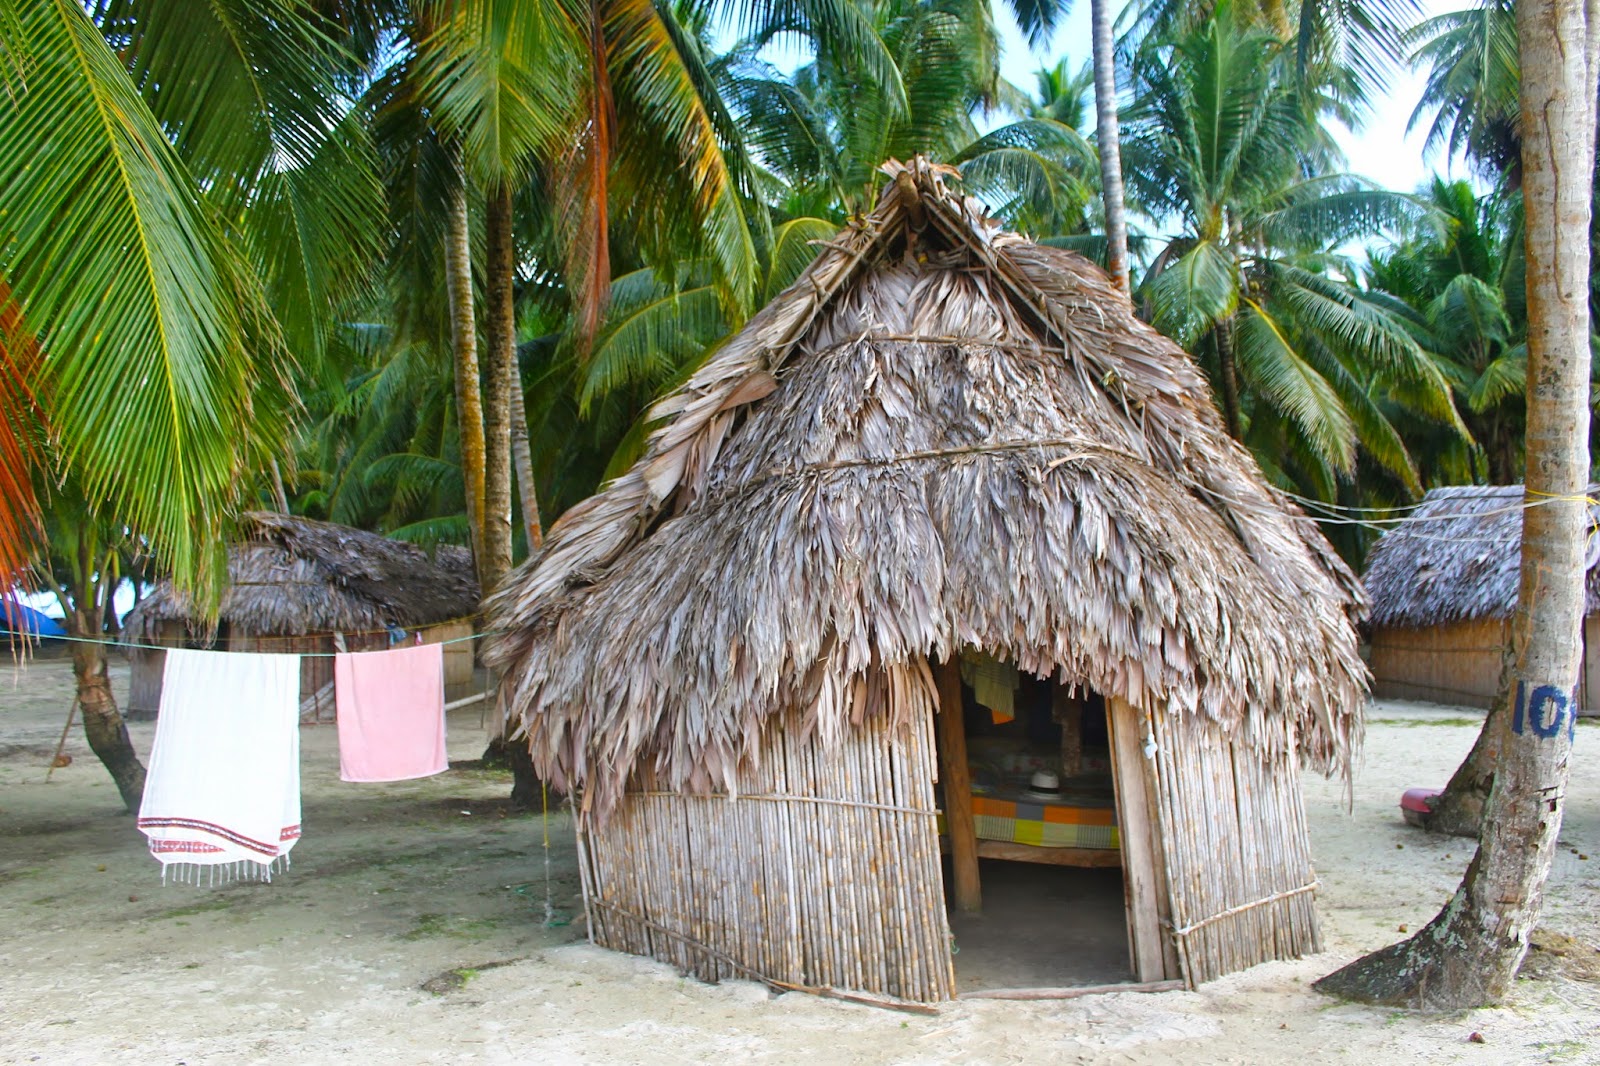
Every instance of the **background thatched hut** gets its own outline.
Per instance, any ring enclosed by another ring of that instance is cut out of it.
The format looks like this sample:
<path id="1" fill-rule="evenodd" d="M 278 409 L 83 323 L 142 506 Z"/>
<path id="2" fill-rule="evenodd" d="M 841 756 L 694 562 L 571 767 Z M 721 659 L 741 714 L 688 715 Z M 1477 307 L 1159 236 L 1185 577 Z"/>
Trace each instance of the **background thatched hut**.
<path id="1" fill-rule="evenodd" d="M 576 793 L 584 891 L 593 938 L 607 946 L 662 958 L 703 977 L 755 976 L 785 987 L 848 988 L 930 1002 L 955 990 L 934 785 L 941 774 L 958 903 L 977 903 L 975 833 L 964 748 L 971 722 L 953 657 L 977 651 L 1059 684 L 1064 706 L 1102 707 L 1108 733 L 1133 973 L 1199 982 L 1236 968 L 1318 949 L 1313 873 L 1297 776 L 1302 757 L 1322 771 L 1345 765 L 1358 738 L 1366 680 L 1349 614 L 1360 609 L 1359 586 L 1311 525 L 1265 483 L 1250 456 L 1225 433 L 1200 372 L 1179 348 L 1136 319 L 1128 303 L 1087 260 L 1000 231 L 978 203 L 945 190 L 943 167 L 887 164 L 892 179 L 872 214 L 842 231 L 801 276 L 652 412 L 659 423 L 640 462 L 553 526 L 544 551 L 514 574 L 492 601 L 486 661 L 504 670 L 499 702 L 549 780 Z M 1004 858 L 1096 864 L 1106 847 L 1051 849 L 995 845 Z"/>
<path id="2" fill-rule="evenodd" d="M 1371 549 L 1364 580 L 1371 599 L 1371 664 L 1375 696 L 1488 707 L 1496 693 L 1509 626 L 1518 595 L 1523 486 L 1447 487 L 1430 490 L 1405 521 L 1384 534 Z M 1600 538 L 1591 538 L 1588 561 L 1584 654 L 1579 690 L 1580 707 L 1591 711 L 1600 706 Z M 1591 517 L 1600 524 L 1600 507 L 1591 506 Z"/>
<path id="3" fill-rule="evenodd" d="M 322 652 L 371 650 L 390 647 L 389 626 L 420 633 L 424 642 L 457 641 L 445 647 L 446 689 L 452 699 L 471 687 L 474 651 L 470 637 L 480 599 L 469 551 L 445 545 L 432 554 L 415 545 L 336 524 L 260 511 L 241 517 L 241 540 L 228 548 L 228 580 L 215 627 L 210 627 L 168 581 L 160 582 L 124 619 L 123 639 L 125 643 L 241 651 Z M 158 710 L 165 653 L 130 647 L 132 677 L 128 713 L 149 716 Z M 302 659 L 303 714 L 324 717 L 332 714 L 333 659 L 322 657 Z"/>

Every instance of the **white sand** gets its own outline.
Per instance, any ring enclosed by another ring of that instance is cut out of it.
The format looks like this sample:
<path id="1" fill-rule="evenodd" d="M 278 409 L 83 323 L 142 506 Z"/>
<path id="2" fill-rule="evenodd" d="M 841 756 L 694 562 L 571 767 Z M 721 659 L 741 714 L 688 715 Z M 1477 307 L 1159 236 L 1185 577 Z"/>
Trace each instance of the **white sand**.
<path id="1" fill-rule="evenodd" d="M 1230 1063 L 1493 1063 L 1600 1062 L 1600 955 L 1600 779 L 1585 758 L 1600 726 L 1582 725 L 1560 854 L 1549 884 L 1545 924 L 1583 945 L 1542 980 L 1520 980 L 1510 1006 L 1443 1017 L 1341 1005 L 1309 991 L 1317 976 L 1426 922 L 1456 885 L 1472 852 L 1466 841 L 1431 838 L 1401 825 L 1395 805 L 1403 787 L 1443 782 L 1477 733 L 1470 712 L 1394 703 L 1376 708 L 1349 816 L 1338 783 L 1310 780 L 1306 794 L 1323 889 L 1318 899 L 1329 952 L 1314 958 L 1259 967 L 1189 992 L 1105 995 L 1057 1003 L 958 1002 L 930 1018 L 768 991 L 749 982 L 706 987 L 660 965 L 584 945 L 568 818 L 551 818 L 552 907 L 572 923 L 547 929 L 540 818 L 504 816 L 505 778 L 457 770 L 423 782 L 381 786 L 340 784 L 331 727 L 304 732 L 305 830 L 290 873 L 273 884 L 207 889 L 161 885 L 156 865 L 77 730 L 68 743 L 74 762 L 42 783 L 71 691 L 67 664 L 44 661 L 0 678 L 0 1063 L 534 1063 Z M 482 749 L 475 708 L 451 719 L 451 757 L 471 760 Z M 473 970 L 459 989 L 433 994 L 422 983 L 453 969 Z M 147 753 L 153 726 L 135 725 L 135 743 Z"/>

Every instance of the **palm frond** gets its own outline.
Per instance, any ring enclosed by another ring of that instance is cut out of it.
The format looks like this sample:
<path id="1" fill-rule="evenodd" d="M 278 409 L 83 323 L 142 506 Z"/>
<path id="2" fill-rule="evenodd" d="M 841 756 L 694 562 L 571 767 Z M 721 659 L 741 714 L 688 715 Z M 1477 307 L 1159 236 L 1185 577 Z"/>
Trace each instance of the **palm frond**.
<path id="1" fill-rule="evenodd" d="M 836 65 L 860 70 L 881 88 L 893 114 L 903 115 L 909 110 L 906 89 L 898 66 L 879 34 L 878 28 L 866 10 L 850 0 L 721 0 L 718 6 L 731 15 L 742 34 L 768 38 L 782 32 L 800 33 L 808 37 Z"/>
<path id="2" fill-rule="evenodd" d="M 204 207 L 198 188 L 93 22 L 80 6 L 46 0 L 18 0 L 23 46 L 35 65 L 26 86 L 0 112 L 0 212 L 9 231 L 0 266 L 27 329 L 39 338 L 52 425 L 61 438 L 60 462 L 80 472 L 87 498 L 109 498 L 114 513 L 147 536 L 180 583 L 214 575 L 222 523 L 250 464 L 249 442 L 283 438 L 273 331 L 251 274 Z"/>
<path id="3" fill-rule="evenodd" d="M 1306 181 L 1283 195 L 1294 202 L 1262 214 L 1256 223 L 1263 241 L 1269 246 L 1282 249 L 1320 249 L 1334 247 L 1390 229 L 1398 229 L 1413 224 L 1431 209 L 1429 205 L 1411 196 L 1374 188 L 1349 188 L 1353 180 L 1344 175 L 1329 175 Z"/>
<path id="4" fill-rule="evenodd" d="M 598 398 L 628 385 L 659 386 L 685 363 L 702 353 L 706 346 L 727 333 L 729 325 L 715 287 L 707 283 L 703 270 L 697 286 L 692 276 L 684 289 L 664 283 L 649 271 L 643 270 L 619 277 L 613 285 L 610 312 L 580 382 L 580 412 L 587 413 Z"/>
<path id="5" fill-rule="evenodd" d="M 1247 300 L 1236 321 L 1236 344 L 1241 375 L 1247 378 L 1273 406 L 1281 410 L 1301 431 L 1320 457 L 1334 469 L 1347 474 L 1354 470 L 1357 436 L 1350 414 L 1329 382 L 1303 358 L 1288 338 L 1283 327 L 1261 306 Z"/>
<path id="6" fill-rule="evenodd" d="M 304 365 L 318 362 L 331 332 L 339 328 L 337 314 L 361 297 L 371 295 L 386 237 L 383 225 L 387 205 L 378 175 L 377 159 L 360 116 L 352 113 L 326 137 L 319 151 L 306 163 L 271 171 L 259 183 L 257 195 L 245 213 L 242 238 L 266 286 L 269 301 L 289 347 Z"/>
<path id="7" fill-rule="evenodd" d="M 829 221 L 815 218 L 797 218 L 784 223 L 774 231 L 763 297 L 764 301 L 770 301 L 791 284 L 816 256 L 817 252 L 811 242 L 827 240 L 833 237 L 838 227 Z"/>
<path id="8" fill-rule="evenodd" d="M 442 544 L 465 545 L 469 542 L 469 532 L 465 513 L 434 516 L 389 529 L 386 535 L 395 539 L 411 542 L 426 548 L 432 548 Z"/>
<path id="9" fill-rule="evenodd" d="M 460 141 L 467 169 L 487 184 L 515 181 L 525 176 L 539 152 L 558 143 L 570 124 L 576 103 L 565 73 L 577 31 L 556 0 L 423 0 L 438 28 L 419 47 L 415 78 L 438 129 Z"/>
<path id="10" fill-rule="evenodd" d="M 1154 312 L 1153 321 L 1159 330 L 1188 346 L 1237 308 L 1240 295 L 1238 266 L 1226 250 L 1209 241 L 1193 243 L 1175 262 L 1168 263 L 1145 282 L 1144 289 L 1150 299 Z"/>
<path id="11" fill-rule="evenodd" d="M 20 316 L 3 283 L 0 283 L 0 583 L 9 589 L 21 581 L 28 561 L 38 547 L 40 506 L 33 479 L 39 462 L 39 438 L 43 425 L 42 412 L 29 382 L 39 357 L 36 343 L 21 328 Z"/>
<path id="12" fill-rule="evenodd" d="M 674 245 L 701 251 L 714 263 L 734 314 L 749 313 L 761 272 L 741 193 L 751 191 L 750 178 L 709 78 L 696 79 L 694 54 L 671 16 L 658 11 L 652 0 L 609 0 L 606 26 L 613 85 L 619 103 L 621 143 L 617 158 L 619 189 L 631 203 L 634 216 L 650 218 L 659 237 L 658 253 Z M 659 166 L 662 156 L 674 160 L 675 166 Z"/>
<path id="13" fill-rule="evenodd" d="M 1471 410 L 1480 414 L 1489 410 L 1504 400 L 1524 394 L 1526 390 L 1527 361 L 1524 349 L 1520 355 L 1507 354 L 1491 362 L 1471 384 L 1466 393 L 1466 400 Z"/>
<path id="14" fill-rule="evenodd" d="M 258 183 L 277 170 L 310 165 L 342 123 L 349 106 L 339 87 L 355 73 L 356 59 L 325 34 L 310 0 L 213 0 L 202 5 L 145 0 L 91 0 L 92 16 L 110 41 L 161 126 L 198 181 L 231 219 L 256 195 Z"/>

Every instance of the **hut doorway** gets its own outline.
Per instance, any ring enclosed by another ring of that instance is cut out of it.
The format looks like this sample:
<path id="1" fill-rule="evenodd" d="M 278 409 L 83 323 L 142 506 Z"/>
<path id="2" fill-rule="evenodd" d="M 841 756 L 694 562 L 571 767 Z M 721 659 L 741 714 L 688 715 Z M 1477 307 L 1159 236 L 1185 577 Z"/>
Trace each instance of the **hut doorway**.
<path id="1" fill-rule="evenodd" d="M 970 651 L 936 668 L 941 705 L 938 737 L 949 920 L 954 941 L 956 982 L 960 992 L 999 988 L 1050 988 L 1135 981 L 1140 968 L 1130 926 L 1136 908 L 1144 904 L 1124 869 L 1123 820 L 1141 814 L 1121 801 L 1108 704 L 1101 696 L 1021 673 L 1009 665 Z M 1143 773 L 1134 773 L 1130 783 L 1143 796 Z"/>

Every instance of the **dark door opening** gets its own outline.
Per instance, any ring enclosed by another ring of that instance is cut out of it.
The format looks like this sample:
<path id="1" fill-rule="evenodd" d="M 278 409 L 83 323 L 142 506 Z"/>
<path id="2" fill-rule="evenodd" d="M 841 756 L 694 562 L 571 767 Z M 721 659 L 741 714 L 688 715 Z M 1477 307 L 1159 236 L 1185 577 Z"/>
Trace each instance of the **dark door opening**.
<path id="1" fill-rule="evenodd" d="M 976 877 L 969 866 L 961 877 L 954 853 L 946 861 L 947 893 L 958 990 L 1063 987 L 1133 981 L 1105 702 L 1096 694 L 1072 691 L 980 656 L 967 655 L 957 681 L 952 666 L 942 666 L 941 694 L 960 690 L 960 731 L 949 721 L 941 724 L 941 791 L 952 781 L 966 788 L 977 857 Z M 965 891 L 970 903 L 974 880 L 981 891 L 981 907 L 973 912 L 957 905 Z M 947 843 L 949 828 L 967 818 L 945 802 Z M 966 773 L 957 773 L 951 757 L 963 758 Z"/>

